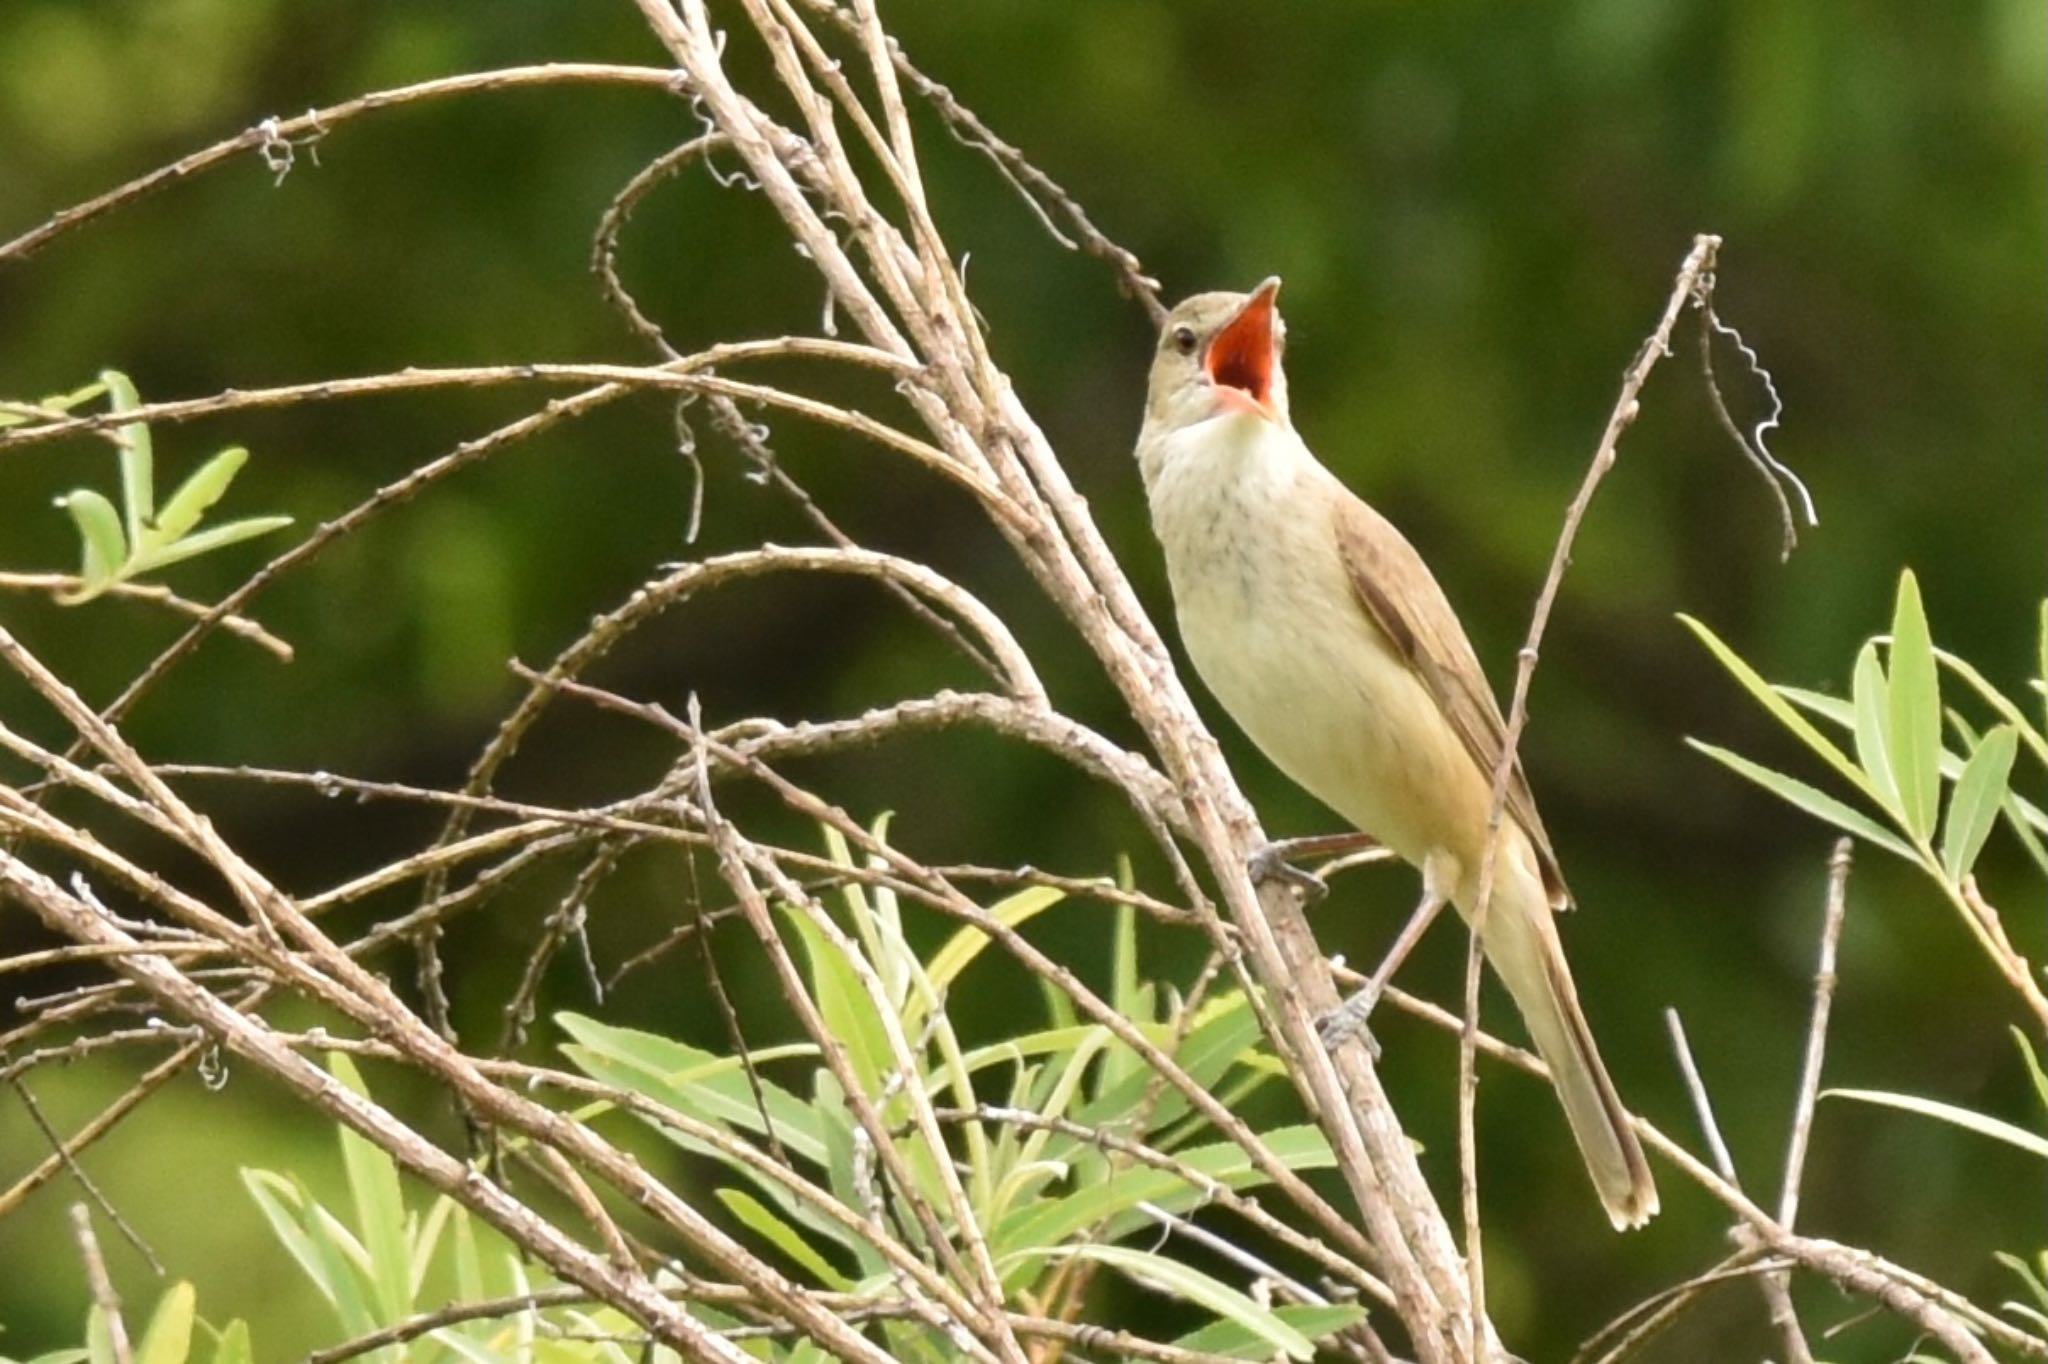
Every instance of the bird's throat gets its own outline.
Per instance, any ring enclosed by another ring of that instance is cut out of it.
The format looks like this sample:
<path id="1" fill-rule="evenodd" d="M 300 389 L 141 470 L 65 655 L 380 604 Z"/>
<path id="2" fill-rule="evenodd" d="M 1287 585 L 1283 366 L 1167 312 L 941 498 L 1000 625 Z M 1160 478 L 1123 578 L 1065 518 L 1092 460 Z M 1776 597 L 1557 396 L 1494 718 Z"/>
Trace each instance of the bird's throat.
<path id="1" fill-rule="evenodd" d="M 1244 407 L 1274 418 L 1273 383 L 1276 364 L 1273 308 L 1269 294 L 1255 295 L 1238 315 L 1212 338 L 1204 359 L 1205 369 L 1222 405 Z"/>

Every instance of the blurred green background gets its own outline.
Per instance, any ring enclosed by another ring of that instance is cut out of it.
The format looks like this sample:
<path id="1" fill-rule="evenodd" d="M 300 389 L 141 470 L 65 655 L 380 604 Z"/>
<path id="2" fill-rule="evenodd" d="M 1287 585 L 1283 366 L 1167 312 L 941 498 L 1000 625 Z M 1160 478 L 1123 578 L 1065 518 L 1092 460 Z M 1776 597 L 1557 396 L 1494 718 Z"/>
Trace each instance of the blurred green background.
<path id="1" fill-rule="evenodd" d="M 1655 378 L 1579 546 L 1538 676 L 1526 761 L 1584 911 L 1565 930 L 1597 1030 L 1627 1098 L 1672 1132 L 1697 1139 L 1659 1015 L 1681 1009 L 1746 1183 L 1775 1196 L 1830 836 L 1682 747 L 1692 733 L 1807 770 L 1671 617 L 1701 615 L 1773 678 L 1842 692 L 1855 646 L 1885 625 L 1898 568 L 1919 571 L 1937 636 L 2013 691 L 2026 677 L 2043 578 L 2048 410 L 2048 29 L 2037 0 L 1916 5 L 1683 0 L 1353 5 L 989 0 L 888 7 L 908 51 L 1069 189 L 1177 295 L 1283 275 L 1296 420 L 1320 454 L 1419 543 L 1503 685 L 1566 502 L 1694 231 L 1725 234 L 1719 306 L 1770 364 L 1788 406 L 1775 448 L 1812 484 L 1822 523 L 1781 566 L 1771 502 L 1711 418 L 1691 336 Z M 686 105 L 653 92 L 555 88 L 419 106 L 350 123 L 278 184 L 252 155 L 0 269 L 0 395 L 32 398 L 119 366 L 153 399 L 420 365 L 645 358 L 599 300 L 584 267 L 596 214 L 636 168 L 697 130 Z M 706 429 L 704 535 L 684 544 L 690 482 L 662 403 L 648 399 L 549 433 L 385 517 L 263 595 L 255 614 L 299 646 L 288 668 L 219 637 L 141 707 L 130 730 L 148 754 L 453 785 L 518 688 L 505 660 L 539 664 L 668 560 L 815 533 Z M 444 73 L 563 58 L 662 63 L 630 4 L 489 0 L 427 6 L 330 0 L 7 0 L 0 21 L 0 236 L 257 120 Z M 928 185 L 1005 364 L 1170 636 L 1165 584 L 1131 463 L 1150 329 L 1097 263 L 1057 249 L 987 167 L 922 118 Z M 335 1338 L 234 1180 L 238 1164 L 282 1165 L 333 1188 L 332 1134 L 248 1074 L 213 1095 L 185 1079 L 86 1161 L 216 1320 L 247 1314 L 266 1358 Z M 1482 1089 L 1492 1306 L 1508 1340 L 1553 1359 L 1618 1309 L 1720 1254 L 1720 1214 L 1669 1173 L 1662 1219 L 1625 1241 L 1606 1231 L 1549 1097 L 1505 1074 Z M 711 719 L 821 717 L 972 677 L 880 594 L 854 583 L 752 585 L 672 613 L 604 668 L 606 684 L 678 707 L 694 691 Z M 1854 879 L 1829 1079 L 1927 1092 L 2040 1127 L 1992 974 L 1927 888 L 1867 853 Z M 1818 1126 L 1802 1226 L 1885 1252 L 1994 1302 L 2015 1287 L 1988 1254 L 2048 1243 L 2039 1163 L 1907 1117 L 1827 1105 Z M 800 770 L 857 814 L 896 810 L 895 837 L 918 853 L 1101 872 L 1144 837 L 1116 802 L 1037 754 L 954 736 Z M 320 405 L 157 432 L 160 484 L 228 442 L 256 452 L 222 514 L 288 511 L 306 528 L 539 398 L 492 390 Z M 935 562 L 1009 614 L 1066 709 L 1131 742 L 1114 694 L 979 517 L 957 496 L 879 453 L 776 419 L 781 459 L 858 539 Z M 625 274 L 682 345 L 817 327 L 823 291 L 762 203 L 694 174 L 652 197 L 625 233 Z M 213 787 L 207 807 L 285 886 L 312 891 L 420 843 L 432 816 Z M 0 1226 L 0 1348 L 16 1354 L 75 1339 L 85 1294 L 54 1186 Z M 163 615 L 111 601 L 70 612 L 17 596 L 0 617 L 93 700 L 107 700 L 174 632 Z M 557 801 L 630 792 L 669 760 L 647 732 L 566 709 L 527 746 L 508 788 Z M 106 448 L 84 442 L 8 456 L 0 568 L 69 568 L 76 544 L 53 494 L 114 481 Z M 449 937 L 458 1020 L 483 1039 L 563 878 L 536 878 Z M 1387 1017 L 1389 1079 L 1438 1179 L 1452 1168 L 1454 1047 Z M 689 914 L 680 863 L 633 862 L 595 906 L 596 950 L 613 961 Z M 1317 915 L 1327 949 L 1370 960 L 1412 900 L 1412 877 L 1383 869 L 1350 876 Z M 633 978 L 613 1016 L 721 1043 L 688 956 Z M 1769 1347 L 1753 1291 L 1716 1296 L 1657 1357 L 1752 1357 Z M 1276 834 L 1332 824 L 1209 711 Z M 1983 873 L 2024 951 L 2044 955 L 2041 890 L 1997 839 Z M 84 1122 L 145 1060 L 33 1076 L 59 1126 Z M 1039 937 L 1099 979 L 1108 916 L 1081 905 L 1047 918 Z M 259 561 L 252 545 L 171 573 L 192 596 L 219 596 Z M 0 1099 L 0 1180 L 26 1169 L 44 1148 L 14 1098 Z M 737 939 L 722 956 L 757 1037 L 785 1034 Z M 1463 946 L 1444 931 L 1410 970 L 1418 987 L 1452 998 Z M 1830 1343 L 1838 1358 L 1893 1359 L 1907 1342 L 1887 1325 Z M 47 738 L 50 718 L 7 682 L 5 720 Z M 1192 945 L 1160 940 L 1148 963 L 1186 981 Z M 1720 369 L 1740 416 L 1761 402 L 1725 353 Z M 155 1296 L 138 1260 L 113 1252 L 131 1297 Z M 1815 1326 L 1860 1307 L 1808 1288 Z M 550 1007 L 590 1005 L 565 962 Z M 12 908 L 0 925 L 9 949 L 37 940 Z M 1020 1026 L 993 988 L 983 1029 Z"/>

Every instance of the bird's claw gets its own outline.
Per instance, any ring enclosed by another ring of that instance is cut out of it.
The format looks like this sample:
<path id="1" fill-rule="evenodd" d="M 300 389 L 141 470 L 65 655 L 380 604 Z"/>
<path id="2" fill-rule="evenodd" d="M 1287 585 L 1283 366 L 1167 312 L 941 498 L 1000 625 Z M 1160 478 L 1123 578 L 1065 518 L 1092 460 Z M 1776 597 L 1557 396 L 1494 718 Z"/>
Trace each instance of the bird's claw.
<path id="1" fill-rule="evenodd" d="M 1306 903 L 1317 903 L 1328 895 L 1329 887 L 1321 877 L 1296 865 L 1288 860 L 1292 847 L 1285 841 L 1267 843 L 1252 854 L 1248 864 L 1249 875 L 1255 884 L 1275 882 L 1289 886 L 1299 892 Z"/>
<path id="2" fill-rule="evenodd" d="M 1379 991 L 1369 986 L 1356 992 L 1317 1022 L 1318 1039 L 1327 1051 L 1333 1053 L 1344 1043 L 1357 1037 L 1376 1061 L 1381 1053 L 1380 1045 L 1367 1027 L 1368 1019 L 1379 997 Z"/>

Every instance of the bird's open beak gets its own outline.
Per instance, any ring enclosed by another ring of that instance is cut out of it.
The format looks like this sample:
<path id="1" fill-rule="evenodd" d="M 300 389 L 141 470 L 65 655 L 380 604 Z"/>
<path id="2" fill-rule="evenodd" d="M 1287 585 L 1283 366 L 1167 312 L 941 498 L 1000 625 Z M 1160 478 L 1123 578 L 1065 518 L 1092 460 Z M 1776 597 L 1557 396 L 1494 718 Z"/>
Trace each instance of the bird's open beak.
<path id="1" fill-rule="evenodd" d="M 1280 419 L 1272 403 L 1273 383 L 1277 362 L 1275 343 L 1276 299 L 1281 283 L 1278 277 L 1270 277 L 1255 289 L 1241 309 L 1212 339 L 1204 359 L 1206 374 L 1227 406 L 1239 404 L 1276 422 Z"/>

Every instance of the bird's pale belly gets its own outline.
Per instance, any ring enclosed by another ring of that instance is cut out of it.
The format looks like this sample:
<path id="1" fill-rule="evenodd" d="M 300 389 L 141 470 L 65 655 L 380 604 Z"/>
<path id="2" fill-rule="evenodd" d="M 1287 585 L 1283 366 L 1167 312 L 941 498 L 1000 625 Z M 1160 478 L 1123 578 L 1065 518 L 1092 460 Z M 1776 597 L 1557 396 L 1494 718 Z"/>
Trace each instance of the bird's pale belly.
<path id="1" fill-rule="evenodd" d="M 1184 640 L 1199 675 L 1263 753 L 1292 780 L 1411 863 L 1421 867 L 1432 853 L 1454 857 L 1460 866 L 1443 868 L 1454 876 L 1471 868 L 1486 819 L 1486 781 L 1420 682 L 1361 610 L 1333 553 L 1327 565 L 1300 562 L 1284 554 L 1265 556 L 1247 579 L 1233 574 L 1184 595 L 1178 615 Z"/>

